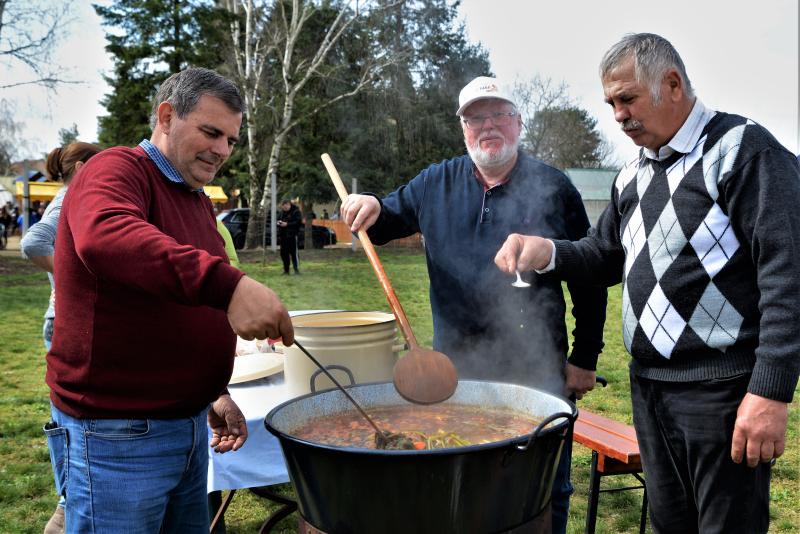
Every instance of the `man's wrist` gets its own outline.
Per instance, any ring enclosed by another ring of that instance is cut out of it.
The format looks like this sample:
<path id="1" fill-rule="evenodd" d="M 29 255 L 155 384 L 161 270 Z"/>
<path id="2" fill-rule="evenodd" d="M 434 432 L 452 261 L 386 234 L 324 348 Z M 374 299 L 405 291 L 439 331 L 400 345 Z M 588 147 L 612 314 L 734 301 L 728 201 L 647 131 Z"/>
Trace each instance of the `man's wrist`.
<path id="1" fill-rule="evenodd" d="M 545 274 L 554 270 L 555 269 L 556 251 L 555 245 L 553 241 L 549 239 L 545 240 L 550 244 L 551 254 L 549 263 L 542 269 L 534 269 L 536 273 L 541 274 Z"/>

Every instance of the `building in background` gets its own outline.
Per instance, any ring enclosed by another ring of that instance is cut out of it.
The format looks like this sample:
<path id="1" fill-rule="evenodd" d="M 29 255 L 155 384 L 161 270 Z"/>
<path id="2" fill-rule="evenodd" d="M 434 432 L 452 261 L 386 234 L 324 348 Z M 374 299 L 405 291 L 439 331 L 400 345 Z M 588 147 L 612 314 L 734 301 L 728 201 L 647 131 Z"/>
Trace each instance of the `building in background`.
<path id="1" fill-rule="evenodd" d="M 594 227 L 598 219 L 609 203 L 611 198 L 612 185 L 619 170 L 611 169 L 576 168 L 569 168 L 564 170 L 579 192 L 582 197 L 584 206 L 591 224 Z"/>

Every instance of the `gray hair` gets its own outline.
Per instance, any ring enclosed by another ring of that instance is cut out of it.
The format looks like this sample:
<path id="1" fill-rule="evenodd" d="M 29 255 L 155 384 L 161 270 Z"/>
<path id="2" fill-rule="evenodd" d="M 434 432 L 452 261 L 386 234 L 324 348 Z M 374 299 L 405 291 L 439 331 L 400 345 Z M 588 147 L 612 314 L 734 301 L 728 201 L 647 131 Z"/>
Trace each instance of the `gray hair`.
<path id="1" fill-rule="evenodd" d="M 150 127 L 154 130 L 157 120 L 157 114 L 158 106 L 163 102 L 169 102 L 175 110 L 178 117 L 183 118 L 194 109 L 200 99 L 204 95 L 210 95 L 223 101 L 231 111 L 238 113 L 244 113 L 244 106 L 241 94 L 236 85 L 231 81 L 212 70 L 203 68 L 188 68 L 177 73 L 173 74 L 162 83 L 154 99 L 150 119 Z"/>
<path id="2" fill-rule="evenodd" d="M 607 78 L 613 70 L 632 57 L 634 61 L 634 70 L 637 82 L 644 83 L 649 86 L 654 105 L 659 104 L 661 97 L 661 84 L 666 73 L 671 69 L 675 69 L 681 77 L 684 85 L 684 91 L 688 97 L 694 97 L 694 91 L 681 58 L 671 43 L 659 35 L 648 33 L 631 33 L 626 35 L 606 52 L 600 64 L 600 76 L 603 80 Z"/>

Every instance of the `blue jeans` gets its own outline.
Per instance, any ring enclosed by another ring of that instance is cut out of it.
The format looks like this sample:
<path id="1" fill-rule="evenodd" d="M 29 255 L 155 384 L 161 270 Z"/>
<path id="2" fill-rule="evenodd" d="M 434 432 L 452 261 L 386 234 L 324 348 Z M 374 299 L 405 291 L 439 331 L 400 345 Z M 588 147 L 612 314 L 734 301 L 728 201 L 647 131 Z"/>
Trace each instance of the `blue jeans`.
<path id="1" fill-rule="evenodd" d="M 569 500 L 574 490 L 570 480 L 571 470 L 572 442 L 572 432 L 567 437 L 563 446 L 553 485 L 551 496 L 552 530 L 552 534 L 565 534 L 567 529 L 569 506 Z"/>
<path id="2" fill-rule="evenodd" d="M 191 417 L 164 420 L 154 419 L 76 419 L 51 406 L 52 420 L 45 428 L 58 494 L 66 497 L 66 533 L 186 533 L 207 534 L 209 530 L 207 503 L 207 476 L 208 466 L 206 408 Z"/>

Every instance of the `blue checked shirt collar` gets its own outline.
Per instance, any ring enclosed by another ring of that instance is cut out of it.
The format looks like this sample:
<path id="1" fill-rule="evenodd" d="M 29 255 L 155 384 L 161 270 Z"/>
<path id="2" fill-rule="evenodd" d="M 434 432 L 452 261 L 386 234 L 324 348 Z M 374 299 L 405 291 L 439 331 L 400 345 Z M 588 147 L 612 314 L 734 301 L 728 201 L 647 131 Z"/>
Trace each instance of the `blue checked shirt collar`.
<path id="1" fill-rule="evenodd" d="M 144 138 L 139 145 L 147 155 L 155 164 L 165 177 L 172 182 L 182 184 L 189 187 L 179 172 L 159 149 L 148 140 Z M 199 189 L 195 191 L 203 191 Z"/>
<path id="2" fill-rule="evenodd" d="M 667 158 L 676 152 L 686 154 L 692 151 L 696 145 L 704 128 L 716 113 L 716 112 L 705 107 L 703 103 L 697 97 L 695 103 L 685 122 L 672 139 L 665 145 L 659 149 L 658 153 L 644 147 L 644 152 L 646 157 L 653 160 L 661 161 Z"/>

